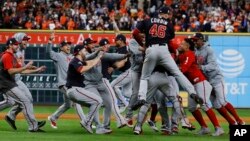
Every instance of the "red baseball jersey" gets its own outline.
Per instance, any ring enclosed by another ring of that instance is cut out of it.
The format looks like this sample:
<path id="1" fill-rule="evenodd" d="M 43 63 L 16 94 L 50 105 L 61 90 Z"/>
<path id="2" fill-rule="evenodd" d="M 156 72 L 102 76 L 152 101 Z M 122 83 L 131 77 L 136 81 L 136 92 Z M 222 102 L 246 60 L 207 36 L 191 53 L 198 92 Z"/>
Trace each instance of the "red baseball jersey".
<path id="1" fill-rule="evenodd" d="M 192 51 L 188 51 L 186 52 L 185 52 L 179 55 L 178 60 L 179 58 L 179 68 L 192 84 L 195 84 L 202 81 L 206 80 L 205 76 L 204 75 L 198 66 L 196 62 L 196 58 L 194 52 Z"/>

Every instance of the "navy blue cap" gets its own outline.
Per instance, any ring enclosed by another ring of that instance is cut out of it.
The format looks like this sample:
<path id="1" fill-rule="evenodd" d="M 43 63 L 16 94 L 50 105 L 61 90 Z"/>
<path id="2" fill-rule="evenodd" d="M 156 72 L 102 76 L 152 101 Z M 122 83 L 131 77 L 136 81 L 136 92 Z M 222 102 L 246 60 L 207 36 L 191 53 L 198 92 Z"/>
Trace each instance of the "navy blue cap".
<path id="1" fill-rule="evenodd" d="M 205 41 L 204 35 L 202 33 L 198 32 L 194 34 L 192 38 L 193 39 L 195 40 L 200 39 L 204 41 Z"/>
<path id="2" fill-rule="evenodd" d="M 71 42 L 68 42 L 64 40 L 64 42 L 63 40 L 60 44 L 60 47 L 62 47 L 66 45 L 71 45 Z"/>
<path id="3" fill-rule="evenodd" d="M 6 43 L 7 46 L 11 45 L 15 44 L 13 45 L 18 45 L 20 43 L 14 38 L 9 38 Z"/>
<path id="4" fill-rule="evenodd" d="M 118 34 L 115 39 L 115 41 L 120 40 L 124 42 L 125 44 L 126 42 L 126 37 L 122 34 Z"/>
<path id="5" fill-rule="evenodd" d="M 86 38 L 83 42 L 83 45 L 87 45 L 92 43 L 96 43 L 98 41 L 95 41 L 90 38 Z"/>
<path id="6" fill-rule="evenodd" d="M 160 8 L 159 13 L 165 14 L 169 14 L 170 12 L 170 8 L 169 8 L 165 6 L 164 6 Z"/>
<path id="7" fill-rule="evenodd" d="M 100 40 L 99 45 L 102 46 L 109 44 L 110 44 L 109 40 L 108 40 L 105 38 L 104 38 Z"/>
<path id="8" fill-rule="evenodd" d="M 74 47 L 73 54 L 76 55 L 77 55 L 81 49 L 82 50 L 84 47 L 84 45 L 77 45 Z"/>

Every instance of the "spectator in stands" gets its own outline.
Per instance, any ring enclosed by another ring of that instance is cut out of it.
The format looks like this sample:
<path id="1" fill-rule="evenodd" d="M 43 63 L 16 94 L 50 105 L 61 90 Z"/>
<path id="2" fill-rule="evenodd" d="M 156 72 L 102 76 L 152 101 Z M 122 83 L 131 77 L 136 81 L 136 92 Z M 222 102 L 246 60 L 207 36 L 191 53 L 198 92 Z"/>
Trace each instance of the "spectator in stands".
<path id="1" fill-rule="evenodd" d="M 116 21 L 120 21 L 118 27 L 122 30 L 130 30 L 134 28 L 134 24 L 142 19 L 145 15 L 152 16 L 156 15 L 160 7 L 164 4 L 172 7 L 173 13 L 173 23 L 176 27 L 176 31 L 203 31 L 224 32 L 228 32 L 225 28 L 226 24 L 225 21 L 226 19 L 230 20 L 233 27 L 233 32 L 247 32 L 249 27 L 250 2 L 244 0 L 240 0 L 236 2 L 228 1 L 223 1 L 209 0 L 201 1 L 173 0 L 162 0 L 158 1 L 154 0 L 149 1 L 143 0 L 138 1 L 114 0 L 101 0 L 89 2 L 88 0 L 79 1 L 81 0 L 72 1 L 58 0 L 52 2 L 44 0 L 37 0 L 34 2 L 30 0 L 21 0 L 17 2 L 6 1 L 8 2 L 0 2 L 1 9 L 2 13 L 0 15 L 0 28 L 27 28 L 27 26 L 32 29 L 48 29 L 53 27 L 53 29 L 63 29 L 74 30 L 78 29 L 85 30 L 113 30 L 113 27 L 108 24 L 110 15 L 115 14 L 116 16 Z M 53 22 L 48 22 L 50 17 L 53 19 Z M 56 23 L 58 19 L 59 23 Z M 54 26 L 49 26 L 49 24 Z"/>

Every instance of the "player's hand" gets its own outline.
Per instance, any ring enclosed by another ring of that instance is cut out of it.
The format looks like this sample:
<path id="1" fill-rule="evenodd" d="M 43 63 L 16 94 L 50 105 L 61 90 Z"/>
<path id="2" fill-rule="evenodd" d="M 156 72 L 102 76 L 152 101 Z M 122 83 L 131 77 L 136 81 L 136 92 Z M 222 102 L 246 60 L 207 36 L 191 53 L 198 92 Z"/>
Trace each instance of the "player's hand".
<path id="1" fill-rule="evenodd" d="M 29 69 L 32 68 L 33 64 L 33 61 L 29 61 L 24 67 L 25 69 Z"/>
<path id="2" fill-rule="evenodd" d="M 30 69 L 34 70 L 38 68 L 36 66 L 32 66 L 31 65 Z"/>
<path id="3" fill-rule="evenodd" d="M 55 37 L 55 31 L 54 31 L 50 34 L 49 41 L 54 41 Z"/>
<path id="4" fill-rule="evenodd" d="M 46 70 L 46 66 L 42 66 L 38 68 L 37 67 L 37 72 L 42 72 Z"/>
<path id="5" fill-rule="evenodd" d="M 113 74 L 111 73 L 115 70 L 114 69 L 113 67 L 109 67 L 108 69 L 108 73 L 111 74 Z"/>

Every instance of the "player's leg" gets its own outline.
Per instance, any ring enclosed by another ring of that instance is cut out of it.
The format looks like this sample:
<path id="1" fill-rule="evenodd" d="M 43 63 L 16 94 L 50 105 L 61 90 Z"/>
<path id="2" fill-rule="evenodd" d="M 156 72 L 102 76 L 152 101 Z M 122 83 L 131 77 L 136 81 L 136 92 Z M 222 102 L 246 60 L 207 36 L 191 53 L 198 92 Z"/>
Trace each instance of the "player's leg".
<path id="1" fill-rule="evenodd" d="M 206 113 L 206 114 L 212 123 L 215 129 L 215 133 L 211 134 L 214 136 L 219 136 L 223 134 L 224 134 L 224 130 L 222 129 L 216 116 L 216 115 L 212 109 L 210 104 L 209 103 L 209 99 L 211 94 L 212 88 L 212 87 L 209 83 L 209 82 L 205 80 L 205 81 L 200 82 L 194 85 L 195 88 L 197 92 L 199 92 L 200 97 L 202 97 L 204 101 L 204 103 L 201 107 Z"/>
<path id="2" fill-rule="evenodd" d="M 141 77 L 139 87 L 139 92 L 138 94 L 139 100 L 144 100 L 144 101 L 146 100 L 146 96 L 148 88 L 148 80 L 152 73 L 157 63 L 159 57 L 156 51 L 156 48 L 158 47 L 151 47 L 147 48 L 144 61 L 143 64 L 141 75 Z"/>
<path id="3" fill-rule="evenodd" d="M 112 112 L 110 111 L 112 110 L 117 122 L 117 126 L 118 128 L 122 128 L 122 127 L 126 126 L 127 123 L 122 115 L 121 116 L 117 103 L 116 105 L 117 100 L 115 96 L 113 95 L 115 95 L 113 90 L 108 80 L 106 79 L 101 80 L 103 81 L 103 89 L 100 93 L 104 95 L 105 100 L 107 103 L 108 106 L 109 104 L 109 109 L 106 110 L 111 110 L 108 112 Z M 104 120 L 104 126 L 108 126 L 108 124 L 110 121 L 110 115 L 105 122 Z M 107 116 L 109 115 L 104 115 Z"/>
<path id="4" fill-rule="evenodd" d="M 9 96 L 8 96 L 5 94 L 3 94 L 4 100 L 0 102 L 0 111 L 4 110 L 5 109 L 15 105 L 16 104 L 14 100 L 14 99 Z"/>
<path id="5" fill-rule="evenodd" d="M 33 99 L 29 89 L 28 88 L 21 80 L 19 80 L 15 83 L 17 83 L 18 87 L 25 95 L 30 101 L 32 103 L 33 103 Z M 18 105 L 16 105 L 12 107 L 8 113 L 7 116 L 13 120 L 15 120 L 17 115 L 22 111 L 22 108 Z"/>
<path id="6" fill-rule="evenodd" d="M 40 131 L 37 120 L 35 118 L 33 111 L 33 105 L 30 101 L 25 95 L 22 90 L 21 90 L 17 87 L 12 88 L 9 92 L 8 90 L 7 94 L 10 96 L 15 99 L 15 100 L 19 105 L 20 103 L 20 107 L 24 110 L 22 110 L 25 117 L 27 121 L 29 126 L 28 130 L 31 132 L 33 132 Z M 43 126 L 45 124 L 44 122 Z"/>
<path id="7" fill-rule="evenodd" d="M 128 103 L 125 99 L 122 93 L 121 88 L 123 88 L 123 86 L 129 83 L 131 83 L 131 75 L 130 70 L 128 70 L 126 71 L 118 76 L 118 77 L 111 82 L 111 85 L 116 95 L 116 96 L 120 102 L 122 102 L 126 107 L 128 104 Z"/>
<path id="8" fill-rule="evenodd" d="M 225 107 L 228 112 L 232 115 L 238 124 L 242 125 L 246 124 L 245 123 L 239 116 L 237 112 L 233 106 L 230 102 L 226 101 L 225 88 L 225 86 L 224 81 L 222 81 L 216 85 L 213 85 L 213 88 L 215 92 L 216 97 L 216 101 L 220 101 L 218 102 Z"/>
<path id="9" fill-rule="evenodd" d="M 49 116 L 48 117 L 49 122 L 50 120 L 51 126 L 51 127 L 55 129 L 57 128 L 57 124 L 56 122 L 60 116 L 68 110 L 72 105 L 73 104 L 71 100 L 67 97 L 66 92 L 67 90 L 66 85 L 65 87 L 64 85 L 60 87 L 59 90 L 62 94 L 63 92 L 63 96 L 64 102 L 54 113 Z"/>
<path id="10" fill-rule="evenodd" d="M 194 117 L 201 127 L 201 129 L 196 133 L 200 135 L 210 134 L 210 129 L 209 129 L 207 124 L 204 119 L 200 110 L 199 109 L 198 107 L 197 109 L 197 104 L 192 98 L 188 97 L 188 110 L 192 113 L 193 117 Z"/>
<path id="11" fill-rule="evenodd" d="M 87 85 L 85 88 L 86 90 L 95 94 L 96 94 L 102 98 L 103 102 L 102 104 L 105 106 L 104 108 L 105 111 L 106 109 L 106 105 L 105 104 L 107 103 L 104 104 L 103 96 L 101 96 L 101 95 L 97 89 L 97 85 Z M 97 128 L 101 128 L 103 126 L 101 122 L 100 121 L 99 111 L 95 113 L 97 114 L 94 115 L 94 119 L 93 119 L 95 123 Z M 104 117 L 105 119 L 105 116 Z"/>
<path id="12" fill-rule="evenodd" d="M 169 49 L 164 49 L 167 47 L 163 46 L 159 46 L 159 49 L 158 54 L 160 58 L 159 61 L 160 65 L 162 65 L 169 73 L 175 77 L 177 81 L 185 91 L 187 91 L 190 96 L 197 102 L 201 104 L 203 103 L 202 99 L 197 95 L 195 90 L 192 84 L 191 83 L 184 75 L 180 70 L 176 64 L 168 50 Z"/>
<path id="13" fill-rule="evenodd" d="M 132 85 L 132 94 L 129 100 L 129 104 L 127 108 L 127 111 L 126 116 L 125 116 L 127 121 L 131 123 L 132 121 L 133 114 L 132 105 L 137 101 L 138 97 L 139 86 L 140 80 L 140 73 L 132 71 L 131 70 L 132 81 L 131 79 Z"/>
<path id="14" fill-rule="evenodd" d="M 91 126 L 93 119 L 96 113 L 99 112 L 99 108 L 101 107 L 102 101 L 101 97 L 94 93 L 88 91 L 83 88 L 79 87 L 73 87 L 67 90 L 67 96 L 73 101 L 79 104 L 84 105 L 87 103 L 88 104 L 90 104 L 90 108 L 87 117 L 86 115 L 86 119 L 81 121 L 81 125 L 90 133 L 93 133 Z"/>

